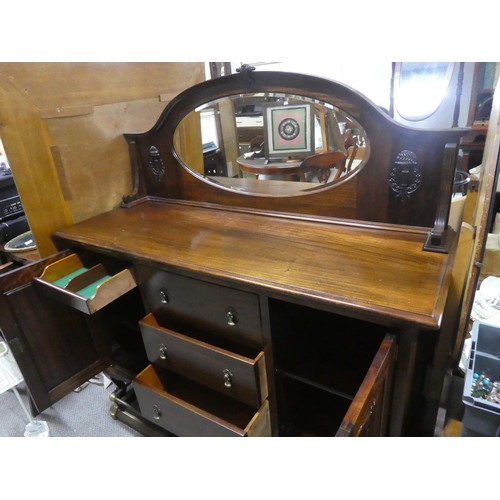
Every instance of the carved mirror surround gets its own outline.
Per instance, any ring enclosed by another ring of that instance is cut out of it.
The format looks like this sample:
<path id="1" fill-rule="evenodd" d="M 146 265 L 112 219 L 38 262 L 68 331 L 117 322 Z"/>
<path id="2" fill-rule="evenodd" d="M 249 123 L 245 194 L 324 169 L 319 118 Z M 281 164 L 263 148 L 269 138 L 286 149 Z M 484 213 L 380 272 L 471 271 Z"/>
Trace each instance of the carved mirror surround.
<path id="1" fill-rule="evenodd" d="M 365 96 L 341 83 L 310 75 L 280 72 L 253 72 L 250 67 L 242 67 L 241 73 L 212 79 L 184 90 L 169 103 L 154 126 L 147 132 L 124 134 L 130 148 L 133 182 L 131 194 L 123 197 L 125 207 L 137 203 L 146 196 L 241 210 L 308 216 L 432 228 L 430 248 L 444 249 L 448 241 L 447 223 L 453 185 L 458 141 L 464 132 L 460 129 L 418 129 L 399 124 Z"/>
<path id="2" fill-rule="evenodd" d="M 193 127 L 197 127 L 200 139 L 188 153 L 180 148 L 175 148 L 180 160 L 191 173 L 221 188 L 261 196 L 291 196 L 310 193 L 329 188 L 351 177 L 365 165 L 369 152 L 369 140 L 361 124 L 349 114 L 333 104 L 302 96 L 273 92 L 258 92 L 232 95 L 208 102 L 191 111 L 177 127 L 174 144 L 180 142 L 179 135 L 188 123 Z M 198 160 L 193 162 L 193 155 L 198 155 Z"/>

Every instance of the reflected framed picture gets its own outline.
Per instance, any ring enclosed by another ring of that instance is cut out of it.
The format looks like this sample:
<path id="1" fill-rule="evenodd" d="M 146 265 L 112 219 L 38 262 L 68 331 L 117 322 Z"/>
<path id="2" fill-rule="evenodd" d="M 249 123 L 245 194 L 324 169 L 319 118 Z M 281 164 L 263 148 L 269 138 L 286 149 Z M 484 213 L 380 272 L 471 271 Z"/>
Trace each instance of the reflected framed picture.
<path id="1" fill-rule="evenodd" d="M 312 103 L 306 103 L 302 101 L 289 101 L 286 103 L 270 103 L 265 105 L 263 109 L 264 119 L 265 153 L 267 158 L 285 157 L 288 158 L 303 158 L 315 154 L 314 123 L 314 108 Z"/>

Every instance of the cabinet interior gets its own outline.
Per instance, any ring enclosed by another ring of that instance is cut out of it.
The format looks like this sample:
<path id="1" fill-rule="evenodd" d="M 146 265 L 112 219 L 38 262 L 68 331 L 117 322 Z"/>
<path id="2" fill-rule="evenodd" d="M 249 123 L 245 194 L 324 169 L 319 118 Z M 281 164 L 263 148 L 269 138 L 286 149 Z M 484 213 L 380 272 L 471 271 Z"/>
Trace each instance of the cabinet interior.
<path id="1" fill-rule="evenodd" d="M 107 369 L 119 380 L 128 383 L 149 363 L 138 323 L 145 315 L 144 308 L 138 290 L 134 289 L 96 313 L 89 320 L 98 325 L 97 336 L 103 331 L 111 353 L 111 366 Z"/>
<path id="2" fill-rule="evenodd" d="M 342 422 L 344 416 L 365 377 L 386 333 L 391 333 L 387 327 L 308 307 L 270 298 L 269 308 L 276 376 L 280 435 L 316 435 L 333 436 Z"/>

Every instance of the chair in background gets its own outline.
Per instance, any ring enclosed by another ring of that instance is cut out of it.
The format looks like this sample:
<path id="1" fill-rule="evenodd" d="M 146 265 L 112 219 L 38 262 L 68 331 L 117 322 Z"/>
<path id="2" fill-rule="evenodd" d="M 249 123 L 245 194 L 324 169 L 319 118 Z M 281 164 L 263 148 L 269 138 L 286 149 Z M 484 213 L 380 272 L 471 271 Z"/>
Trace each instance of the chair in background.
<path id="1" fill-rule="evenodd" d="M 337 168 L 334 179 L 339 178 L 345 168 L 347 155 L 339 151 L 329 151 L 327 152 L 310 156 L 303 160 L 299 168 L 299 177 L 302 182 L 307 182 L 306 174 L 313 172 L 316 174 L 320 183 L 326 183 L 330 177 L 333 168 Z"/>
<path id="2" fill-rule="evenodd" d="M 264 144 L 265 140 L 264 136 L 258 135 L 251 140 L 249 144 L 249 148 L 250 152 L 263 153 L 264 149 Z"/>
<path id="3" fill-rule="evenodd" d="M 356 157 L 359 147 L 359 143 L 358 136 L 349 133 L 344 136 L 344 145 L 346 149 L 348 161 L 346 159 L 346 164 L 344 169 L 344 173 L 348 173 L 351 171 L 353 163 Z"/>

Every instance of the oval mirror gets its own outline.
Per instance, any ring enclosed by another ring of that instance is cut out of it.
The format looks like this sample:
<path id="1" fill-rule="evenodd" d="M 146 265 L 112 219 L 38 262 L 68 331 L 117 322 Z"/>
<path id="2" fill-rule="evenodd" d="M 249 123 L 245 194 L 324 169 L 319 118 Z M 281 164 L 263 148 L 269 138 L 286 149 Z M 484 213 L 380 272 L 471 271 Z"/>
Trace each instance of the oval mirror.
<path id="1" fill-rule="evenodd" d="M 453 71 L 455 63 L 451 62 L 396 62 L 394 96 L 396 108 L 400 116 L 406 120 L 417 121 L 425 119 L 432 115 L 438 109 L 446 95 Z"/>
<path id="2" fill-rule="evenodd" d="M 301 96 L 291 96 L 275 93 L 260 93 L 229 96 L 205 104 L 188 114 L 180 123 L 175 132 L 174 143 L 175 152 L 189 172 L 222 188 L 260 196 L 288 196 L 308 193 L 331 187 L 350 178 L 365 164 L 368 157 L 369 147 L 368 139 L 362 127 L 352 116 L 333 105 Z M 189 130 L 189 150 L 181 145 L 186 143 L 179 138 Z"/>

